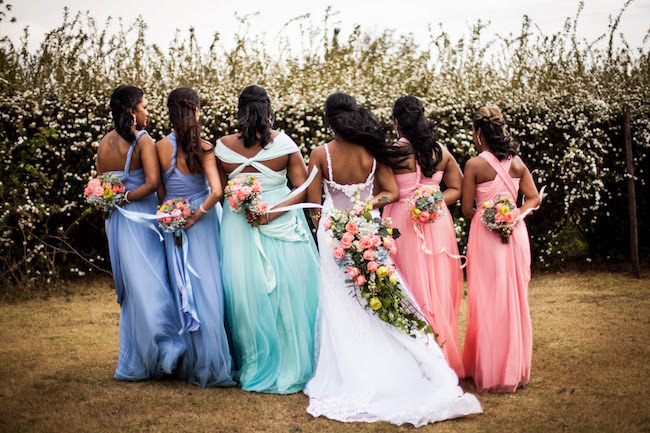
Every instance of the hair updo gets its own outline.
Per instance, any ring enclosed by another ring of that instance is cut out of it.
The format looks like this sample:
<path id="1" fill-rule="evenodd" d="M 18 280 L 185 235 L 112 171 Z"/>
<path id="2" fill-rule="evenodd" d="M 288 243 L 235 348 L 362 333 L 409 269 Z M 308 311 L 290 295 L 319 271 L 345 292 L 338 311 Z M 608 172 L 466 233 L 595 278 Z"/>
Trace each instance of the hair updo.
<path id="1" fill-rule="evenodd" d="M 119 85 L 113 92 L 110 99 L 110 106 L 114 123 L 115 129 L 119 136 L 131 144 L 135 140 L 134 125 L 136 129 L 138 124 L 134 124 L 134 117 L 129 109 L 137 110 L 137 106 L 142 101 L 144 94 L 140 88 L 130 85 Z"/>
<path id="2" fill-rule="evenodd" d="M 442 149 L 440 145 L 437 141 L 438 137 L 435 124 L 427 119 L 424 112 L 424 106 L 418 98 L 410 95 L 401 97 L 395 102 L 393 110 L 393 117 L 397 122 L 400 132 L 411 143 L 417 162 L 421 168 L 422 172 L 425 177 L 432 177 L 436 170 L 436 166 L 442 161 Z"/>
<path id="3" fill-rule="evenodd" d="M 167 105 L 169 112 L 170 122 L 175 132 L 177 145 L 186 157 L 186 161 L 189 171 L 193 173 L 199 173 L 203 171 L 202 160 L 202 154 L 208 152 L 203 150 L 201 137 L 202 129 L 196 117 L 196 110 L 200 108 L 200 102 L 198 94 L 191 87 L 179 87 L 171 92 L 168 98 Z"/>
<path id="4" fill-rule="evenodd" d="M 250 85 L 243 90 L 239 96 L 237 117 L 238 121 L 239 138 L 243 140 L 244 146 L 248 148 L 259 142 L 261 147 L 265 147 L 271 140 L 271 119 L 273 115 L 269 97 L 266 91 L 263 87 L 256 85 Z M 257 134 L 260 135 L 259 139 Z"/>
<path id="5" fill-rule="evenodd" d="M 488 150 L 496 156 L 498 160 L 502 160 L 510 158 L 519 154 L 519 145 L 513 141 L 512 137 L 507 128 L 504 117 L 500 109 L 495 105 L 489 105 L 479 108 L 473 118 L 473 126 L 475 131 L 481 130 L 485 139 Z"/>
<path id="6" fill-rule="evenodd" d="M 404 159 L 411 154 L 411 150 L 404 147 L 392 146 L 386 142 L 386 134 L 390 128 L 380 123 L 370 110 L 359 106 L 353 97 L 343 92 L 339 92 L 330 95 L 327 99 L 325 105 L 325 114 L 326 122 L 338 136 L 349 142 L 361 145 L 379 162 L 395 169 L 405 168 Z"/>

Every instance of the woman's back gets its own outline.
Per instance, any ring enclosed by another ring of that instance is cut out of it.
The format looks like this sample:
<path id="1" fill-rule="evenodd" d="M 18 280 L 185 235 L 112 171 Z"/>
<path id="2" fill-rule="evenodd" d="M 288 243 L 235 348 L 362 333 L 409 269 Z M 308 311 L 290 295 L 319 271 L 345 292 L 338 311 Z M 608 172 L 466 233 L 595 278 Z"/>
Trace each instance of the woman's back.
<path id="1" fill-rule="evenodd" d="M 128 142 L 118 134 L 115 130 L 110 130 L 100 141 L 97 152 L 97 159 L 102 172 L 113 172 L 122 171 L 126 168 L 130 171 L 134 171 L 142 168 L 141 156 L 138 147 L 133 150 L 129 168 L 125 166 L 132 143 Z"/>

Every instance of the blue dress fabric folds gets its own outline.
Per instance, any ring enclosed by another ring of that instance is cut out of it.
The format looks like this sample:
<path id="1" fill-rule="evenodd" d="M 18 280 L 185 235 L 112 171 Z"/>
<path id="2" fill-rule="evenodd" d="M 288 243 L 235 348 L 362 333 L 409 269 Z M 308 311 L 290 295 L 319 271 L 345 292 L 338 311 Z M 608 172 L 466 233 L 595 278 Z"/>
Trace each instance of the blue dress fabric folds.
<path id="1" fill-rule="evenodd" d="M 159 377 L 173 372 L 186 349 L 186 345 L 179 331 L 181 327 L 174 296 L 169 285 L 164 246 L 156 233 L 149 228 L 129 219 L 116 210 L 112 210 L 105 224 L 109 247 L 109 254 L 114 277 L 118 302 L 121 306 L 119 329 L 119 352 L 115 378 L 119 380 L 141 380 Z M 143 168 L 130 171 L 129 169 L 136 142 L 147 131 L 140 131 L 129 149 L 124 170 L 111 172 L 121 179 L 127 191 L 133 190 L 144 183 L 145 177 Z M 123 205 L 123 208 L 131 211 L 151 214 L 155 213 L 158 202 L 156 195 L 152 194 L 144 199 Z"/>
<path id="2" fill-rule="evenodd" d="M 213 208 L 187 230 L 182 230 L 182 246 L 175 245 L 174 234 L 165 233 L 165 248 L 170 275 L 170 283 L 176 298 L 181 322 L 181 332 L 187 344 L 187 352 L 183 362 L 181 375 L 185 377 L 192 383 L 202 387 L 227 386 L 234 385 L 232 360 L 224 323 L 224 296 L 220 269 L 219 224 L 216 208 Z M 194 209 L 198 209 L 209 193 L 209 187 L 203 174 L 184 174 L 176 168 L 177 145 L 175 134 L 171 133 L 168 138 L 173 147 L 172 165 L 163 175 L 166 192 L 165 200 L 181 197 L 190 201 Z"/>
<path id="3" fill-rule="evenodd" d="M 300 391 L 313 373 L 314 365 L 314 330 L 318 301 L 319 262 L 316 248 L 302 210 L 290 210 L 267 225 L 251 227 L 243 213 L 235 213 L 226 201 L 223 210 L 221 233 L 222 267 L 228 324 L 232 339 L 237 369 L 236 378 L 243 390 L 272 393 L 286 394 Z M 271 207 L 283 201 L 290 191 L 287 185 L 286 169 L 276 173 L 260 162 L 300 151 L 295 143 L 285 134 L 280 134 L 253 158 L 246 158 L 229 149 L 218 140 L 214 153 L 222 161 L 241 165 L 230 174 L 229 178 L 254 174 L 262 186 L 261 198 Z M 257 172 L 248 174 L 241 171 L 251 165 Z"/>

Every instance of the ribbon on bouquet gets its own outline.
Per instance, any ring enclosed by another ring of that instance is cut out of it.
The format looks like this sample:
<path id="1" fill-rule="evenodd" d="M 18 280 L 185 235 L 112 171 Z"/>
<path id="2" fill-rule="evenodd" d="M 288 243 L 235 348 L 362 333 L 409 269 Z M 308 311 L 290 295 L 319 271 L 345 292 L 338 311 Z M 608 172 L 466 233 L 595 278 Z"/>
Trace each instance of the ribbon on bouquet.
<path id="1" fill-rule="evenodd" d="M 426 254 L 431 255 L 434 253 L 426 247 L 426 241 L 424 236 L 421 230 L 420 225 L 418 222 L 413 222 L 413 228 L 417 236 L 421 241 L 421 247 L 422 251 Z"/>
<path id="2" fill-rule="evenodd" d="M 160 231 L 153 223 L 148 221 L 154 220 L 158 220 L 164 218 L 177 216 L 170 213 L 157 214 L 151 214 L 140 212 L 133 211 L 129 210 L 123 208 L 118 205 L 115 205 L 115 208 L 123 215 L 128 219 L 145 226 L 149 228 L 155 232 L 159 236 L 159 240 L 162 242 L 164 238 Z"/>
<path id="3" fill-rule="evenodd" d="M 180 299 L 180 303 L 182 326 L 178 333 L 181 335 L 186 332 L 190 332 L 198 330 L 200 326 L 200 322 L 196 309 L 196 305 L 189 273 L 200 279 L 197 273 L 188 262 L 188 246 L 189 242 L 185 230 L 181 228 L 180 233 L 182 241 L 182 248 L 173 248 L 174 260 L 174 267 L 173 271 Z"/>
<path id="4" fill-rule="evenodd" d="M 467 266 L 467 257 L 464 255 L 450 254 L 446 249 L 446 247 L 442 247 L 438 254 L 442 254 L 443 253 L 447 255 L 449 257 L 453 259 L 457 259 L 462 261 L 464 259 L 465 261 L 460 267 L 461 270 Z"/>
<path id="5" fill-rule="evenodd" d="M 534 211 L 539 209 L 542 203 L 544 197 L 544 193 L 547 186 L 543 186 L 539 192 L 540 196 L 540 201 L 539 205 L 533 208 L 530 208 L 525 211 L 516 218 L 516 221 L 520 221 L 524 219 L 527 215 Z"/>

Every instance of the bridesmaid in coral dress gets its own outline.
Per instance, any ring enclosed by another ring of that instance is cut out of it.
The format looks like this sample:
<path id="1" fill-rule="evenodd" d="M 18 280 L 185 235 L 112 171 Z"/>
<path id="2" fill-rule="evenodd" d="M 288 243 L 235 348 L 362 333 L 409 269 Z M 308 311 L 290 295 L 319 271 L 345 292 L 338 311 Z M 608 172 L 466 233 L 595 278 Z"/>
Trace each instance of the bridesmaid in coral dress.
<path id="1" fill-rule="evenodd" d="M 463 291 L 463 275 L 452 217 L 446 207 L 459 201 L 462 178 L 462 173 L 456 161 L 449 151 L 436 140 L 437 136 L 434 125 L 426 118 L 423 106 L 419 99 L 412 96 L 403 96 L 396 101 L 393 110 L 394 126 L 400 138 L 397 144 L 410 149 L 412 154 L 405 162 L 408 168 L 394 171 L 400 191 L 400 201 L 385 206 L 384 215 L 392 218 L 394 226 L 400 229 L 402 235 L 396 240 L 397 252 L 393 257 L 395 263 L 428 321 L 438 335 L 437 341 L 442 345 L 442 351 L 450 366 L 460 378 L 464 377 L 464 372 L 458 330 L 458 317 Z M 432 223 L 414 223 L 410 218 L 410 212 L 404 202 L 420 188 L 439 191 L 441 179 L 447 185 L 443 195 L 445 206 L 442 218 Z"/>
<path id="2" fill-rule="evenodd" d="M 519 156 L 517 147 L 507 130 L 502 113 L 497 106 L 484 106 L 478 110 L 473 119 L 473 140 L 483 152 L 466 163 L 462 191 L 462 209 L 465 216 L 471 219 L 468 249 L 468 297 L 467 328 L 463 358 L 466 376 L 472 377 L 479 391 L 512 392 L 527 384 L 530 376 L 532 349 L 531 323 L 527 297 L 531 262 L 530 245 L 526 225 L 522 220 L 516 224 L 508 242 L 504 244 L 498 234 L 486 228 L 474 206 L 474 200 L 479 206 L 486 201 L 506 196 L 515 201 L 520 190 L 525 198 L 523 205 L 519 208 L 520 214 L 539 205 L 541 199 L 529 170 Z"/>

